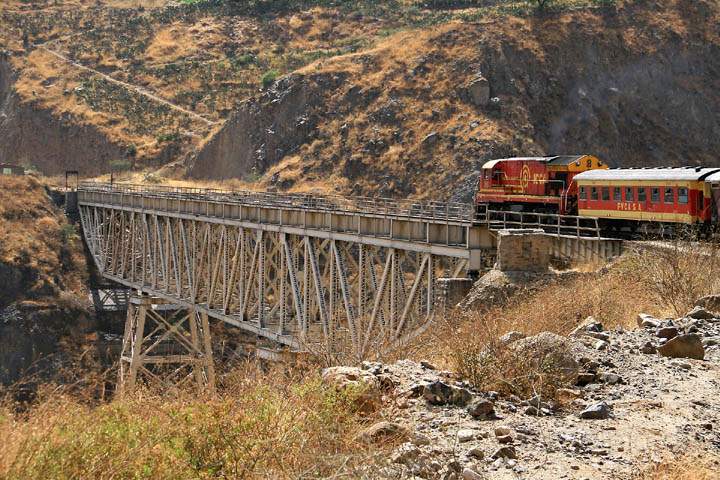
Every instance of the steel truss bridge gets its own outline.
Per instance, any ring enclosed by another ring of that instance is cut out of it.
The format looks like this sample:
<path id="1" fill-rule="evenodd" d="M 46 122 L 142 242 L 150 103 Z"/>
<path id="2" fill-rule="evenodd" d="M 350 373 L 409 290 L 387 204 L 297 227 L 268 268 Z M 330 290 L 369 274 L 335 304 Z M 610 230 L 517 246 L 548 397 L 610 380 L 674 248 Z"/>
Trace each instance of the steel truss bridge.
<path id="1" fill-rule="evenodd" d="M 428 325 L 437 310 L 436 278 L 465 276 L 492 261 L 496 240 L 492 230 L 500 219 L 512 223 L 505 213 L 491 221 L 487 211 L 481 222 L 473 205 L 377 199 L 118 184 L 84 183 L 78 187 L 78 204 L 85 240 L 97 268 L 104 277 L 142 293 L 146 298 L 131 300 L 123 347 L 121 375 L 128 375 L 132 384 L 137 373 L 153 363 L 190 365 L 189 377 L 212 381 L 207 317 L 218 319 L 248 332 L 297 350 L 352 351 L 359 359 Z M 173 339 L 185 348 L 182 353 L 160 355 L 162 343 Z M 192 312 L 177 319 L 162 317 L 169 304 Z M 146 320 L 153 320 L 155 327 L 146 336 Z"/>

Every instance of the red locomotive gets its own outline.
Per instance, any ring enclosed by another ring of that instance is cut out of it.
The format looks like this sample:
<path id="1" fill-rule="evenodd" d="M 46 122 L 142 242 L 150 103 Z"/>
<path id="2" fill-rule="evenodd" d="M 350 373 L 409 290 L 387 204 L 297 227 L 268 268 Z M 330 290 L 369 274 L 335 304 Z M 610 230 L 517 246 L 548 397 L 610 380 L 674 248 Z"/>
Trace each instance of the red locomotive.
<path id="1" fill-rule="evenodd" d="M 609 168 L 601 160 L 591 155 L 578 155 L 572 156 L 528 157 L 492 160 L 485 163 L 481 170 L 476 200 L 476 204 L 487 204 L 491 210 L 508 210 L 566 214 L 571 214 L 577 212 L 577 187 L 573 181 L 576 175 L 589 170 Z"/>

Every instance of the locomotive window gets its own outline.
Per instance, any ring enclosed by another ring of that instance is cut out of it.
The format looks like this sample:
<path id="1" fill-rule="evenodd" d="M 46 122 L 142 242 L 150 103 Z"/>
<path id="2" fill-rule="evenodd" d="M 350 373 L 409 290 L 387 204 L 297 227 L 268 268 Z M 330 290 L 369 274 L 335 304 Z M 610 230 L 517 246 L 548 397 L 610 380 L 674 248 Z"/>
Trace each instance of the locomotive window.
<path id="1" fill-rule="evenodd" d="M 634 199 L 634 194 L 633 187 L 626 187 L 625 190 L 625 200 L 628 201 L 633 201 Z"/>
<path id="2" fill-rule="evenodd" d="M 681 204 L 687 204 L 688 202 L 688 189 L 683 187 L 679 187 L 681 188 L 678 188 L 678 203 Z"/>
<path id="3" fill-rule="evenodd" d="M 651 190 L 651 202 L 654 203 L 659 203 L 660 201 L 660 191 L 659 187 L 652 187 Z"/>
<path id="4" fill-rule="evenodd" d="M 580 189 L 579 197 L 581 200 L 585 200 L 587 199 L 587 195 L 586 188 L 583 186 L 581 186 Z"/>
<path id="5" fill-rule="evenodd" d="M 645 188 L 646 187 L 639 187 L 638 190 L 638 201 L 641 202 L 645 202 L 647 198 L 647 192 Z"/>
<path id="6" fill-rule="evenodd" d="M 674 203 L 674 189 L 671 187 L 666 187 L 664 193 L 664 203 L 666 203 L 670 204 Z"/>
<path id="7" fill-rule="evenodd" d="M 598 188 L 596 187 L 591 187 L 591 199 L 594 200 L 598 200 Z"/>
<path id="8" fill-rule="evenodd" d="M 609 187 L 602 187 L 602 200 L 604 201 L 608 201 L 610 198 Z"/>
<path id="9" fill-rule="evenodd" d="M 614 187 L 613 192 L 613 200 L 616 201 L 620 201 L 622 200 L 621 195 L 621 188 L 619 187 Z"/>

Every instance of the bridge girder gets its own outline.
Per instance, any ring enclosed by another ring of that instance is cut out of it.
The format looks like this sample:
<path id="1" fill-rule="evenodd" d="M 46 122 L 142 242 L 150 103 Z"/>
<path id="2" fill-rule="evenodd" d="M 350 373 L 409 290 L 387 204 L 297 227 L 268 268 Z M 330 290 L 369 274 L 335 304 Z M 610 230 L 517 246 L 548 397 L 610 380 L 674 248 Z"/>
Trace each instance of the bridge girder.
<path id="1" fill-rule="evenodd" d="M 401 340 L 429 323 L 435 315 L 435 279 L 441 276 L 457 276 L 467 268 L 467 259 L 438 255 L 429 249 L 401 249 L 402 244 L 372 245 L 319 235 L 292 233 L 190 218 L 153 211 L 141 211 L 80 203 L 81 220 L 89 249 L 101 274 L 124 285 L 220 320 L 293 348 L 314 351 L 320 354 L 339 355 L 350 352 L 357 358 L 365 358 Z"/>

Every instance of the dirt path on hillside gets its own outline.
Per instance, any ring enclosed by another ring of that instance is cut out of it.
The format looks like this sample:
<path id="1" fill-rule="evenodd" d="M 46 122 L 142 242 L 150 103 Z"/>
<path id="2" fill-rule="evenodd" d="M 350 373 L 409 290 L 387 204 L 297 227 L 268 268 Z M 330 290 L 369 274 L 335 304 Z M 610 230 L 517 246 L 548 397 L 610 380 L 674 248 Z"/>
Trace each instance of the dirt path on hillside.
<path id="1" fill-rule="evenodd" d="M 194 119 L 202 122 L 209 126 L 217 125 L 219 123 L 210 120 L 196 113 L 175 104 L 149 91 L 142 87 L 118 80 L 108 75 L 79 63 L 69 58 L 62 54 L 43 45 L 38 45 L 39 48 L 68 63 L 80 69 L 84 70 L 100 77 L 107 81 L 137 93 L 151 100 L 162 104 L 170 108 Z"/>

